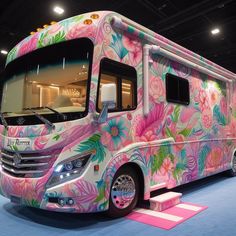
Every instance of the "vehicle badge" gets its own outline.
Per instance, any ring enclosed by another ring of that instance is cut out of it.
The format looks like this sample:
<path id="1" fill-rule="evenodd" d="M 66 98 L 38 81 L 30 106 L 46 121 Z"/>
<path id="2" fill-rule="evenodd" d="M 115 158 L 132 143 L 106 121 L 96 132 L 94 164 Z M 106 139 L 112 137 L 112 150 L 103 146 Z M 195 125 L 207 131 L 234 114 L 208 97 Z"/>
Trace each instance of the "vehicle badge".
<path id="1" fill-rule="evenodd" d="M 21 160 L 21 155 L 19 153 L 15 153 L 13 157 L 13 165 L 17 167 L 18 168 L 20 164 L 22 159 Z"/>

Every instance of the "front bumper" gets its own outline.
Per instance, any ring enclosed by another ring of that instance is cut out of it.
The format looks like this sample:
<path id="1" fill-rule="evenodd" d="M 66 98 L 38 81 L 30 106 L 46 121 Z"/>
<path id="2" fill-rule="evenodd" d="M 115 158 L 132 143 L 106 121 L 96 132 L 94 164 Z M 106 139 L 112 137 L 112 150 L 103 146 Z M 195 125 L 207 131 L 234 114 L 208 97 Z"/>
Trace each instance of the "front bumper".
<path id="1" fill-rule="evenodd" d="M 82 178 L 75 179 L 70 181 L 51 188 L 46 189 L 46 184 L 52 173 L 54 169 L 52 169 L 44 176 L 40 178 L 17 178 L 10 175 L 6 173 L 0 168 L 0 194 L 9 199 L 14 203 L 18 204 L 42 209 L 52 211 L 62 212 L 81 213 L 85 213 L 98 212 L 107 210 L 108 204 L 108 200 L 104 198 L 101 199 L 101 192 L 97 188 L 97 186 L 86 180 Z"/>

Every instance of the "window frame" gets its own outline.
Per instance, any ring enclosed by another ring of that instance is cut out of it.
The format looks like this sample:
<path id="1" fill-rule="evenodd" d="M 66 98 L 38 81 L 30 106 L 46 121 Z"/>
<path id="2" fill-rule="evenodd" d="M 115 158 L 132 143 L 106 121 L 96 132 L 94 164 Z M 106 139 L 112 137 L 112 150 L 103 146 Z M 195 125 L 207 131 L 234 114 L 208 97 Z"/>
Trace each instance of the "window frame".
<path id="1" fill-rule="evenodd" d="M 112 73 L 110 70 L 107 74 L 112 76 L 116 76 L 117 80 L 117 104 L 118 108 L 108 110 L 108 113 L 117 112 L 131 111 L 136 109 L 137 107 L 137 72 L 135 68 L 129 65 L 107 58 L 102 58 L 100 62 L 99 73 L 97 90 L 96 101 L 96 111 L 100 113 L 101 111 L 102 110 L 98 107 L 99 99 L 100 85 L 102 70 L 102 63 L 106 62 L 113 66 L 119 67 L 125 71 L 126 71 L 127 68 L 129 68 L 131 72 L 132 69 L 135 74 L 135 78 L 124 77 L 123 75 L 117 75 L 116 73 Z M 134 107 L 130 108 L 122 109 L 122 78 L 123 78 L 126 80 L 132 81 L 134 88 Z"/>
<path id="2" fill-rule="evenodd" d="M 167 102 L 173 103 L 177 104 L 186 105 L 186 106 L 190 104 L 190 85 L 188 80 L 184 78 L 168 73 L 167 73 L 165 77 L 166 93 L 166 98 Z M 172 99 L 168 97 L 169 92 L 168 89 L 169 79 L 176 79 L 178 83 L 178 89 L 177 87 L 178 91 L 178 99 Z M 180 98 L 179 93 L 180 88 L 179 83 L 182 81 L 187 82 L 188 90 L 188 101 L 181 101 L 179 98 Z"/>

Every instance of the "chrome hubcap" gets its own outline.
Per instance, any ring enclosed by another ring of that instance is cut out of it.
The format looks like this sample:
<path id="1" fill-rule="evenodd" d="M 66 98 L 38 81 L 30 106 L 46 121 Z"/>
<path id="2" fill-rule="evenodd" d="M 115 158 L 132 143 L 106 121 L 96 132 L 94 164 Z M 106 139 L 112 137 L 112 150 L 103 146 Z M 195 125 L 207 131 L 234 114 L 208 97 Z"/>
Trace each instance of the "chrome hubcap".
<path id="1" fill-rule="evenodd" d="M 129 206 L 132 202 L 135 196 L 136 191 L 135 189 L 135 185 L 134 181 L 132 177 L 128 175 L 122 175 L 118 177 L 114 182 L 111 189 L 111 195 L 112 201 L 115 206 L 120 209 L 123 209 Z"/>

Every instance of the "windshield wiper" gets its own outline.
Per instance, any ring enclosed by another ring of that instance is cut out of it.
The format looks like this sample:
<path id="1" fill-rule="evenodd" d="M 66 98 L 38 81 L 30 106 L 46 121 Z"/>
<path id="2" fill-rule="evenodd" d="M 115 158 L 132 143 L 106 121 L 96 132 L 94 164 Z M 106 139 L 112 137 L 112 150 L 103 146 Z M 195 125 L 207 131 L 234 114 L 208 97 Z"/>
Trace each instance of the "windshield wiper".
<path id="1" fill-rule="evenodd" d="M 68 119 L 66 118 L 68 117 L 64 114 L 55 110 L 56 109 L 51 108 L 47 106 L 43 106 L 45 107 L 36 107 L 24 108 L 24 110 L 32 110 L 30 111 L 35 110 L 45 109 L 45 108 L 53 112 L 59 116 L 64 120 Z"/>
<path id="2" fill-rule="evenodd" d="M 4 115 L 1 111 L 0 114 L 1 123 L 2 123 L 6 130 L 8 130 L 8 125 L 5 118 L 4 119 Z"/>
<path id="3" fill-rule="evenodd" d="M 35 116 L 48 126 L 52 129 L 55 129 L 55 125 L 47 119 L 42 116 L 38 113 L 33 110 L 33 108 L 25 108 L 22 110 L 28 110 L 32 112 Z"/>

